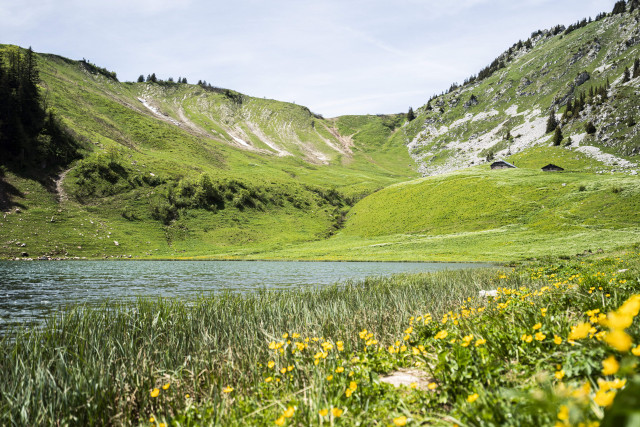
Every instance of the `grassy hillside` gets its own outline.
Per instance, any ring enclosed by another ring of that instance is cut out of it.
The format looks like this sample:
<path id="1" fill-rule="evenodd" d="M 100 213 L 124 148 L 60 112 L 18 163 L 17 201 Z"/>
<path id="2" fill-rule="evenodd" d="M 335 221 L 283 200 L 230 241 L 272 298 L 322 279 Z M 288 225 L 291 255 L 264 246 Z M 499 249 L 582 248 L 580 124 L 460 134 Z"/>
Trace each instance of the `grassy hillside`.
<path id="1" fill-rule="evenodd" d="M 350 210 L 344 228 L 330 240 L 305 245 L 294 250 L 277 252 L 274 257 L 294 257 L 294 252 L 310 258 L 336 259 L 441 260 L 492 260 L 499 261 L 556 255 L 571 255 L 588 251 L 606 250 L 637 241 L 640 237 L 640 178 L 625 174 L 599 174 L 595 172 L 603 165 L 584 155 L 559 148 L 543 147 L 515 155 L 509 160 L 527 168 L 492 170 L 486 165 L 465 170 L 393 185 L 362 200 Z M 539 168 L 550 162 L 565 164 L 567 171 L 552 173 L 542 172 Z"/>
<path id="2" fill-rule="evenodd" d="M 213 253 L 224 256 L 230 247 L 266 251 L 282 245 L 329 237 L 340 225 L 345 211 L 358 199 L 389 184 L 415 177 L 415 166 L 405 147 L 408 140 L 394 136 L 405 120 L 403 115 L 393 116 L 382 135 L 363 136 L 358 125 L 341 134 L 336 119 L 327 120 L 298 105 L 246 96 L 230 90 L 169 82 L 119 83 L 112 73 L 82 61 L 74 61 L 54 55 L 37 55 L 43 97 L 68 129 L 84 144 L 83 158 L 58 175 L 38 176 L 9 169 L 1 170 L 4 218 L 0 222 L 0 253 L 4 256 L 84 256 L 93 257 L 137 255 L 171 257 L 187 252 L 195 255 Z M 383 120 L 375 115 L 371 122 Z"/>
<path id="3" fill-rule="evenodd" d="M 533 33 L 528 40 L 512 45 L 488 68 L 416 110 L 416 118 L 409 122 L 403 114 L 350 116 L 326 119 L 303 106 L 244 95 L 229 89 L 166 81 L 133 83 L 117 81 L 115 74 L 92 64 L 48 54 L 37 55 L 42 98 L 78 142 L 81 158 L 63 169 L 24 172 L 4 166 L 0 171 L 0 256 L 170 257 L 443 260 L 500 260 L 541 256 L 550 253 L 565 255 L 637 241 L 637 177 L 640 148 L 638 101 L 640 68 L 634 73 L 634 61 L 640 57 L 640 9 L 599 16 L 595 21 Z M 489 172 L 486 164 L 497 158 L 507 158 L 521 168 L 513 171 Z M 555 146 L 546 125 L 553 113 L 563 137 Z M 565 168 L 565 173 L 547 176 L 538 170 L 549 162 Z M 434 178 L 413 181 L 420 173 Z M 0 45 L 0 52 L 18 48 Z"/>

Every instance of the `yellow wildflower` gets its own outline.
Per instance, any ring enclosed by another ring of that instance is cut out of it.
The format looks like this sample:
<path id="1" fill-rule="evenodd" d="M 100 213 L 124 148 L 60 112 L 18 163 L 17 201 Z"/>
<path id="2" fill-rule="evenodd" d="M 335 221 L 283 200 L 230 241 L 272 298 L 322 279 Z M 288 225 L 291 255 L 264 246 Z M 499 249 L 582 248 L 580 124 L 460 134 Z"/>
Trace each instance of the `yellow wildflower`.
<path id="1" fill-rule="evenodd" d="M 466 347 L 468 346 L 473 339 L 473 335 L 468 335 L 464 337 L 463 337 L 462 341 L 461 346 Z"/>
<path id="2" fill-rule="evenodd" d="M 554 335 L 554 340 L 553 340 L 556 345 L 558 345 L 562 344 L 562 338 L 560 336 Z"/>
<path id="3" fill-rule="evenodd" d="M 354 391 L 357 389 L 357 383 L 355 381 L 351 381 L 349 386 L 349 390 L 350 389 Z"/>
<path id="4" fill-rule="evenodd" d="M 185 398 L 188 398 L 186 399 L 190 398 L 190 395 L 189 394 L 185 394 Z"/>
<path id="5" fill-rule="evenodd" d="M 275 362 L 273 361 L 269 361 L 267 365 L 269 369 L 270 368 L 273 368 L 275 366 Z"/>
<path id="6" fill-rule="evenodd" d="M 637 316 L 640 311 L 640 294 L 636 295 L 632 295 L 617 311 L 619 314 L 628 316 L 633 317 Z"/>
<path id="7" fill-rule="evenodd" d="M 614 398 L 616 394 L 616 391 L 607 391 L 599 390 L 596 394 L 594 398 L 594 402 L 600 406 L 606 407 L 610 406 L 613 402 Z"/>
<path id="8" fill-rule="evenodd" d="M 284 367 L 280 369 L 280 373 L 283 374 L 285 374 L 287 372 L 287 368 Z"/>
<path id="9" fill-rule="evenodd" d="M 447 337 L 448 333 L 446 330 L 441 330 L 436 334 L 434 338 L 437 339 L 443 339 Z"/>
<path id="10" fill-rule="evenodd" d="M 615 358 L 614 356 L 610 356 L 602 362 L 603 366 L 603 367 L 602 371 L 603 375 L 612 375 L 616 373 L 619 369 L 619 364 Z"/>
<path id="11" fill-rule="evenodd" d="M 533 339 L 532 335 L 523 334 L 521 337 L 521 339 L 527 343 L 531 343 Z"/>
<path id="12" fill-rule="evenodd" d="M 606 324 L 611 329 L 620 329 L 620 330 L 628 328 L 632 324 L 633 320 L 633 316 L 626 314 L 622 314 L 618 312 L 613 312 L 608 314 Z"/>
<path id="13" fill-rule="evenodd" d="M 319 415 L 323 417 L 329 414 L 327 413 L 329 412 L 327 408 L 326 408 L 319 410 Z"/>
<path id="14" fill-rule="evenodd" d="M 229 386 L 228 386 L 223 389 L 224 394 L 225 393 L 230 393 L 234 390 L 233 387 Z"/>
<path id="15" fill-rule="evenodd" d="M 535 334 L 535 338 L 537 341 L 541 341 L 545 339 L 546 337 L 546 335 L 540 332 L 539 332 Z"/>
<path id="16" fill-rule="evenodd" d="M 155 419 L 152 415 L 149 419 L 150 424 L 151 423 L 154 423 L 155 421 Z"/>
<path id="17" fill-rule="evenodd" d="M 393 419 L 393 421 L 394 425 L 399 426 L 405 426 L 407 422 L 407 417 L 405 416 L 400 416 Z"/>
<path id="18" fill-rule="evenodd" d="M 437 388 L 437 384 L 432 382 L 433 383 L 429 383 L 427 387 L 430 390 L 435 390 Z"/>
<path id="19" fill-rule="evenodd" d="M 418 383 L 417 382 L 414 382 L 410 383 L 410 388 L 412 389 L 416 389 L 418 387 Z"/>
<path id="20" fill-rule="evenodd" d="M 272 377 L 267 377 L 265 380 L 266 383 L 268 383 L 274 380 L 273 379 Z"/>
<path id="21" fill-rule="evenodd" d="M 537 323 L 533 326 L 533 330 L 536 330 L 541 329 L 542 325 L 541 323 Z"/>
<path id="22" fill-rule="evenodd" d="M 349 389 L 349 388 L 345 390 L 345 395 L 347 398 L 351 396 L 353 392 L 354 391 L 353 390 Z"/>
<path id="23" fill-rule="evenodd" d="M 333 375 L 331 374 L 326 377 L 327 381 L 331 381 L 333 379 Z"/>
<path id="24" fill-rule="evenodd" d="M 470 403 L 472 403 L 476 401 L 478 399 L 479 395 L 477 393 L 473 393 L 475 394 L 472 394 L 467 397 L 467 401 Z"/>
<path id="25" fill-rule="evenodd" d="M 554 375 L 556 379 L 561 380 L 564 378 L 565 374 L 564 370 L 557 370 Z"/>
<path id="26" fill-rule="evenodd" d="M 337 418 L 338 417 L 340 417 L 343 413 L 344 412 L 343 409 L 337 408 L 333 408 L 332 411 L 331 410 L 333 416 Z"/>
<path id="27" fill-rule="evenodd" d="M 631 348 L 632 344 L 632 340 L 630 336 L 625 332 L 621 330 L 614 330 L 606 334 L 605 341 L 612 347 L 621 352 L 627 352 Z"/>
<path id="28" fill-rule="evenodd" d="M 631 350 L 632 354 L 634 354 L 636 356 L 640 356 L 640 345 L 637 346 Z"/>
<path id="29" fill-rule="evenodd" d="M 160 392 L 161 391 L 157 388 L 155 388 L 150 392 L 150 396 L 154 398 L 158 396 Z"/>
<path id="30" fill-rule="evenodd" d="M 335 371 L 336 373 L 340 373 L 344 372 L 344 367 L 340 366 L 338 367 L 337 367 Z"/>
<path id="31" fill-rule="evenodd" d="M 166 424 L 162 422 L 158 424 L 158 427 L 166 427 Z"/>
<path id="32" fill-rule="evenodd" d="M 569 410 L 567 406 L 566 405 L 562 405 L 559 410 L 557 416 L 558 419 L 562 421 L 567 421 L 569 418 Z"/>
<path id="33" fill-rule="evenodd" d="M 583 339 L 583 338 L 587 337 L 592 326 L 589 322 L 585 322 L 572 327 L 568 339 L 571 340 Z"/>
<path id="34" fill-rule="evenodd" d="M 280 416 L 275 422 L 275 424 L 279 426 L 283 426 L 285 424 L 286 418 L 284 416 Z"/>
<path id="35" fill-rule="evenodd" d="M 168 390 L 170 387 L 170 383 L 167 383 L 163 385 L 162 388 L 164 390 Z"/>
<path id="36" fill-rule="evenodd" d="M 478 339 L 475 343 L 475 347 L 479 347 L 481 345 L 486 344 L 486 339 Z"/>
<path id="37" fill-rule="evenodd" d="M 295 408 L 291 406 L 288 406 L 288 407 L 283 414 L 284 417 L 289 418 L 293 417 L 295 410 Z"/>
<path id="38" fill-rule="evenodd" d="M 544 318 L 546 316 L 548 309 L 546 308 L 542 308 L 539 310 L 541 310 L 541 314 Z"/>

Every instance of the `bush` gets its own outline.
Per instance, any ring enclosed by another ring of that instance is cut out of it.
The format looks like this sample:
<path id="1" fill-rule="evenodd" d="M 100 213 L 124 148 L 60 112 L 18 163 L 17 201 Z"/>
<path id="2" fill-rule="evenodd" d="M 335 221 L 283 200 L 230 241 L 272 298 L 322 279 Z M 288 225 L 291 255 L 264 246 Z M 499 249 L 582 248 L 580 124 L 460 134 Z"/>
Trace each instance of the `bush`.
<path id="1" fill-rule="evenodd" d="M 590 121 L 585 124 L 585 130 L 587 133 L 588 134 L 592 135 L 596 133 L 597 130 L 593 122 Z"/>

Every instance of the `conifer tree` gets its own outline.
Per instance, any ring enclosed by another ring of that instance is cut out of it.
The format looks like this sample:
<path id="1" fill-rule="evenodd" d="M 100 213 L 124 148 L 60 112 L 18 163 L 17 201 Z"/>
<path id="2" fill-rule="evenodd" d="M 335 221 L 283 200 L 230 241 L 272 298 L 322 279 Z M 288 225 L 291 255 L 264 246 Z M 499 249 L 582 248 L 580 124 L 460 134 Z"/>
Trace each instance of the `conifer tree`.
<path id="1" fill-rule="evenodd" d="M 558 127 L 558 123 L 556 118 L 555 115 L 555 110 L 556 109 L 552 108 L 546 125 L 546 133 L 548 133 L 552 132 Z"/>
<path id="2" fill-rule="evenodd" d="M 622 83 L 626 83 L 630 81 L 630 72 L 628 67 L 625 67 L 623 74 L 623 78 Z"/>
<path id="3" fill-rule="evenodd" d="M 560 126 L 556 126 L 552 140 L 554 146 L 560 146 L 561 143 L 563 139 L 563 134 L 562 134 Z"/>
<path id="4" fill-rule="evenodd" d="M 145 79 L 143 75 L 140 75 L 137 80 L 138 83 L 141 83 L 145 81 Z"/>
<path id="5" fill-rule="evenodd" d="M 564 145 L 566 146 L 570 146 L 572 145 L 572 141 L 570 135 L 566 140 Z"/>
<path id="6" fill-rule="evenodd" d="M 626 2 L 623 0 L 621 0 L 616 2 L 612 11 L 612 15 L 625 13 L 624 12 L 626 11 Z"/>
<path id="7" fill-rule="evenodd" d="M 413 110 L 410 106 L 406 116 L 407 121 L 409 121 L 409 122 L 415 119 L 415 115 Z"/>
<path id="8" fill-rule="evenodd" d="M 640 59 L 636 58 L 634 62 L 633 69 L 632 77 L 635 79 L 635 78 L 640 77 Z"/>

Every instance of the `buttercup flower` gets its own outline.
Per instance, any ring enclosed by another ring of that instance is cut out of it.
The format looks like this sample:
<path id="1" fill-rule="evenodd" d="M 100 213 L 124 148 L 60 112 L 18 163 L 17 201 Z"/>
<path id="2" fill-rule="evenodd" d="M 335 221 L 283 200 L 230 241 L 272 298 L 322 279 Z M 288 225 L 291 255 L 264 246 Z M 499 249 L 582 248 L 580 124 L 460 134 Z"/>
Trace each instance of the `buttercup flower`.
<path id="1" fill-rule="evenodd" d="M 616 373 L 619 369 L 619 364 L 615 358 L 614 356 L 610 356 L 602 362 L 603 366 L 603 367 L 602 371 L 603 375 L 612 375 Z"/>

